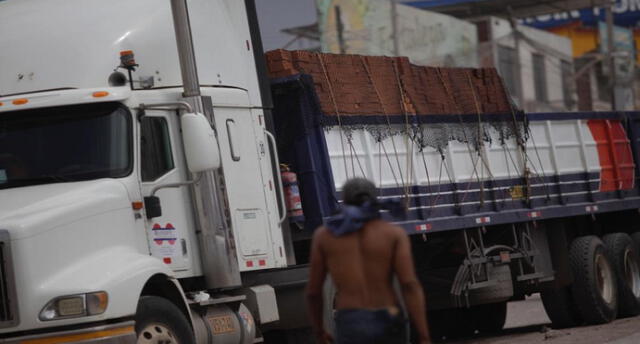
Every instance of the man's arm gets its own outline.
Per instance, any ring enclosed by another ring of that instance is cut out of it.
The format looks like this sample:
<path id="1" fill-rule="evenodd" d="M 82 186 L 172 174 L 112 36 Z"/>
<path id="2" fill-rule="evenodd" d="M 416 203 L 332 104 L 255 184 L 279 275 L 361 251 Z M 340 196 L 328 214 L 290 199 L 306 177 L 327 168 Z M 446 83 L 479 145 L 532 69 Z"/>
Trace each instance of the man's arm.
<path id="1" fill-rule="evenodd" d="M 398 236 L 394 257 L 394 269 L 400 284 L 405 304 L 412 322 L 419 335 L 419 344 L 430 343 L 430 338 L 427 325 L 426 304 L 424 294 L 420 283 L 416 276 L 412 256 L 410 242 L 408 236 L 402 231 Z"/>
<path id="2" fill-rule="evenodd" d="M 326 277 L 327 272 L 325 258 L 321 245 L 321 238 L 322 234 L 325 230 L 323 227 L 316 230 L 313 238 L 311 251 L 309 280 L 307 285 L 306 292 L 307 304 L 314 334 L 321 344 L 331 340 L 330 336 L 325 332 L 323 324 L 323 287 Z"/>

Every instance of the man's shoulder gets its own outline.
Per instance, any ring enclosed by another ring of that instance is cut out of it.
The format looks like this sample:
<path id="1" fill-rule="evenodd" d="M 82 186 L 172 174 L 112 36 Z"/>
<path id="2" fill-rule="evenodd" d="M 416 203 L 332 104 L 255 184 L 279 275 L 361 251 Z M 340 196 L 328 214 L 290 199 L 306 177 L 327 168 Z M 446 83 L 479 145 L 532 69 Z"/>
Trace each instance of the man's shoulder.
<path id="1" fill-rule="evenodd" d="M 404 229 L 394 224 L 384 220 L 378 220 L 374 223 L 378 228 L 392 234 L 397 235 L 405 235 L 406 233 Z"/>

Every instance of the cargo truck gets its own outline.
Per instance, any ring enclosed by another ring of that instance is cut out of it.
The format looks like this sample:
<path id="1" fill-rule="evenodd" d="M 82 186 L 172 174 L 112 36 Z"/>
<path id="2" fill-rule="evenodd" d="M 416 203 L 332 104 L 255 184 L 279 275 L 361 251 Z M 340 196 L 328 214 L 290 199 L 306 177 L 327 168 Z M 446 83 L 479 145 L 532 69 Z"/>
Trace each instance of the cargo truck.
<path id="1" fill-rule="evenodd" d="M 413 113 L 342 117 L 322 109 L 319 90 L 308 75 L 291 75 L 268 80 L 253 0 L 109 0 L 4 0 L 0 4 L 0 341 L 10 343 L 252 343 L 264 341 L 302 343 L 311 339 L 300 330 L 308 326 L 303 300 L 309 245 L 313 230 L 339 209 L 340 187 L 348 177 L 364 176 L 376 181 L 382 198 L 397 198 L 407 209 L 406 219 L 393 220 L 411 236 L 416 264 L 428 295 L 432 328 L 442 334 L 498 330 L 504 323 L 507 303 L 541 291 L 548 314 L 556 326 L 609 322 L 619 315 L 634 315 L 640 311 L 640 273 L 636 243 L 640 191 L 636 183 L 640 113 L 525 114 L 518 111 L 493 115 L 468 114 L 428 115 Z M 297 173 L 303 214 L 297 210 L 287 214 L 293 184 L 282 186 L 281 162 Z M 325 308 L 330 316 L 333 288 L 327 282 Z"/>

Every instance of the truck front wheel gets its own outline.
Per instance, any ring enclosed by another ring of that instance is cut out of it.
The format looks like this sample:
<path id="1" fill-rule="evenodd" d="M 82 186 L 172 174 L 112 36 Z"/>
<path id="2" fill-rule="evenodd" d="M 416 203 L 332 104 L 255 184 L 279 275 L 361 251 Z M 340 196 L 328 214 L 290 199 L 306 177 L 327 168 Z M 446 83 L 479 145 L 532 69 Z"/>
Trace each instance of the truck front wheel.
<path id="1" fill-rule="evenodd" d="M 135 319 L 135 327 L 138 344 L 195 344 L 194 336 L 190 326 L 185 316 L 176 305 L 163 298 L 155 296 L 143 296 L 138 303 Z"/>

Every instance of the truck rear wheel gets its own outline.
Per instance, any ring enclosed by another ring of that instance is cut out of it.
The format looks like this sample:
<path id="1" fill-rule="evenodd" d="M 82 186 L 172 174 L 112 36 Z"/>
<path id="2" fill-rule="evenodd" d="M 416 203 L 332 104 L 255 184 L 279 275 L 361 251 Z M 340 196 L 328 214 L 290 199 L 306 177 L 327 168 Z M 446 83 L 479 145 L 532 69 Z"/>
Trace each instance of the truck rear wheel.
<path id="1" fill-rule="evenodd" d="M 617 233 L 604 236 L 603 241 L 609 252 L 612 265 L 617 276 L 618 292 L 618 304 L 620 316 L 634 316 L 640 314 L 640 259 L 638 255 L 638 249 L 630 236 L 624 233 Z"/>
<path id="2" fill-rule="evenodd" d="M 138 303 L 135 319 L 135 327 L 138 344 L 195 344 L 194 335 L 187 319 L 177 306 L 163 298 L 155 296 L 143 296 Z"/>
<path id="3" fill-rule="evenodd" d="M 589 324 L 598 324 L 607 323 L 615 319 L 618 311 L 618 304 L 617 283 L 613 266 L 610 261 L 605 247 L 600 239 L 594 236 L 585 236 L 574 239 L 570 248 L 570 264 L 574 279 L 571 290 L 575 302 L 582 318 Z"/>
<path id="4" fill-rule="evenodd" d="M 631 237 L 634 242 L 636 245 L 636 247 L 639 251 L 640 253 L 640 232 L 636 232 L 632 234 L 631 233 Z"/>
<path id="5" fill-rule="evenodd" d="M 581 324 L 582 320 L 579 314 L 577 307 L 574 302 L 571 293 L 570 287 L 561 287 L 557 288 L 549 289 L 541 291 L 541 297 L 545 311 L 552 322 L 552 327 L 558 329 L 576 326 Z"/>
<path id="6" fill-rule="evenodd" d="M 480 305 L 472 307 L 471 310 L 475 327 L 480 333 L 491 333 L 501 331 L 505 325 L 507 314 L 507 301 L 503 302 Z"/>
<path id="7" fill-rule="evenodd" d="M 439 342 L 444 339 L 449 340 L 454 339 L 458 339 L 474 335 L 475 331 L 471 310 L 467 308 L 452 308 L 448 309 L 428 311 L 428 323 L 431 336 L 434 341 Z"/>

